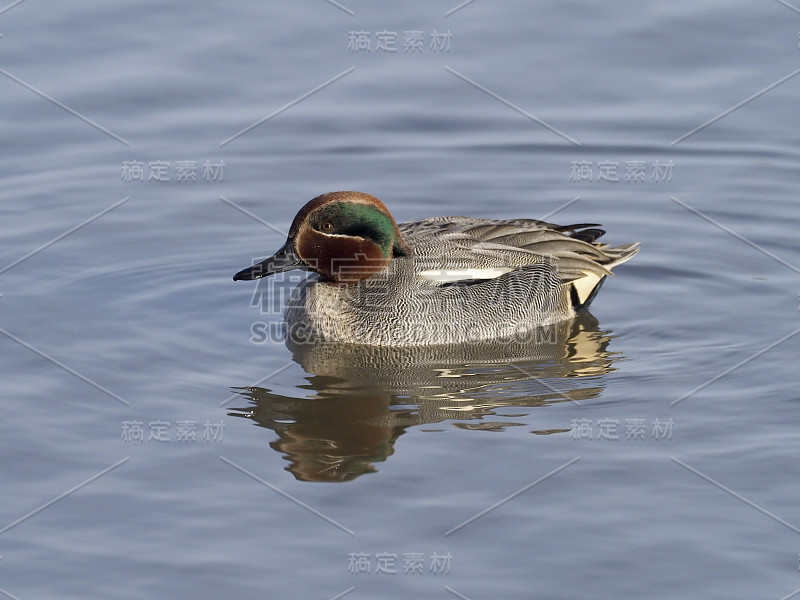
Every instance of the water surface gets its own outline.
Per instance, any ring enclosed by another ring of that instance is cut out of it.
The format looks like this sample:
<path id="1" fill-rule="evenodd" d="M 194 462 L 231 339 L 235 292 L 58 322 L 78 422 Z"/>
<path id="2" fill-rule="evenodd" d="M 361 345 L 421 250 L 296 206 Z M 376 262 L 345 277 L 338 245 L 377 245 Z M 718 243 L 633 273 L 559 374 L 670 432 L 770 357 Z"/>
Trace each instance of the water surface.
<path id="1" fill-rule="evenodd" d="M 23 600 L 40 597 L 354 597 L 622 597 L 785 598 L 799 588 L 800 514 L 797 454 L 800 253 L 798 249 L 798 13 L 780 2 L 625 2 L 607 7 L 585 2 L 477 2 L 446 15 L 455 4 L 379 6 L 350 1 L 344 10 L 325 2 L 298 5 L 246 2 L 224 7 L 183 2 L 21 3 L 0 11 L 0 123 L 3 157 L 0 173 L 0 338 L 4 397 L 0 591 Z M 642 251 L 605 284 L 590 312 L 541 347 L 440 354 L 297 349 L 252 335 L 254 324 L 279 322 L 279 305 L 253 305 L 253 286 L 231 282 L 231 274 L 278 249 L 299 206 L 318 193 L 351 188 L 380 196 L 400 222 L 443 214 L 603 223 L 610 243 L 642 242 Z M 369 32 L 371 52 L 348 49 L 351 32 Z M 377 33 L 394 38 L 397 52 L 376 51 Z M 422 49 L 404 52 L 405 39 L 422 31 Z M 430 47 L 433 33 L 450 35 L 448 49 Z"/>

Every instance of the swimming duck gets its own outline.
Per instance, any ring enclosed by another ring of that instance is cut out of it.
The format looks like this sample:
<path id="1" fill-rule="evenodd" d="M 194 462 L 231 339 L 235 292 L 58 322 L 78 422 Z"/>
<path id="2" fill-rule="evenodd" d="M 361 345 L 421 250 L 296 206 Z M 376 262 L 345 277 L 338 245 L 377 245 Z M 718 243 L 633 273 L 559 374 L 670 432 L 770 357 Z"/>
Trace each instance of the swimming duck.
<path id="1" fill-rule="evenodd" d="M 594 224 L 557 225 L 532 219 L 494 220 L 463 217 L 438 217 L 397 224 L 385 205 L 375 196 L 361 192 L 341 191 L 320 195 L 303 206 L 295 217 L 284 245 L 272 257 L 234 274 L 233 281 L 256 279 L 299 268 L 315 272 L 294 290 L 285 313 L 286 336 L 296 343 L 322 340 L 380 346 L 410 346 L 452 344 L 526 335 L 538 328 L 571 318 L 590 304 L 611 269 L 636 255 L 639 243 L 613 247 L 596 242 L 605 232 Z"/>

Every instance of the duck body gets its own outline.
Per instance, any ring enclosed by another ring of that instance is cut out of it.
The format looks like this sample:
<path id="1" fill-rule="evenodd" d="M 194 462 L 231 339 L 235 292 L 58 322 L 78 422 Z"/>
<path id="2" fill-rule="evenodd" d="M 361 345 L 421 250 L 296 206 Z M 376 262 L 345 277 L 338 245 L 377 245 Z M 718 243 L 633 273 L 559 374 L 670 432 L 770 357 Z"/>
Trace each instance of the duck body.
<path id="1" fill-rule="evenodd" d="M 357 192 L 335 192 L 312 199 L 295 217 L 286 244 L 272 257 L 236 274 L 233 279 L 254 279 L 297 268 L 316 272 L 293 290 L 285 315 L 286 335 L 294 343 L 328 341 L 379 346 L 424 346 L 467 343 L 500 338 L 521 338 L 542 327 L 574 317 L 591 302 L 611 269 L 637 254 L 638 243 L 613 248 L 595 241 L 605 232 L 592 224 L 561 226 L 531 219 L 493 220 L 464 217 L 437 217 L 397 225 L 386 207 L 374 196 Z"/>

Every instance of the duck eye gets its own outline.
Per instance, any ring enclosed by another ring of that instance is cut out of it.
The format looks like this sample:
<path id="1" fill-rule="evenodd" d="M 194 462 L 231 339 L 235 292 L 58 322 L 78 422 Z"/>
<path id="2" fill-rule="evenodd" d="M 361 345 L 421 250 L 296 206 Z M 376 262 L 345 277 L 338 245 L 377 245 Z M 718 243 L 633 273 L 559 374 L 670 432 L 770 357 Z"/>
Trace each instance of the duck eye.
<path id="1" fill-rule="evenodd" d="M 322 231 L 328 232 L 332 231 L 334 227 L 332 222 L 328 221 L 327 221 L 323 223 L 321 227 Z"/>

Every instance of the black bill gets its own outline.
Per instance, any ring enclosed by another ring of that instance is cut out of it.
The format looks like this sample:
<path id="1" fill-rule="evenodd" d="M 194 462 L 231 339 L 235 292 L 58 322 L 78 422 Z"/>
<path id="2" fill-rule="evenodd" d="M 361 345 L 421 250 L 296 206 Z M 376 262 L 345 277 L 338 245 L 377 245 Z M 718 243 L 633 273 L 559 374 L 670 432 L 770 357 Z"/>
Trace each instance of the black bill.
<path id="1" fill-rule="evenodd" d="M 237 273 L 233 277 L 233 281 L 242 280 L 253 280 L 278 273 L 295 269 L 308 269 L 309 265 L 302 260 L 297 254 L 293 248 L 291 242 L 287 241 L 281 249 L 273 256 L 261 262 L 243 270 Z"/>

